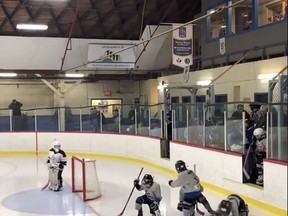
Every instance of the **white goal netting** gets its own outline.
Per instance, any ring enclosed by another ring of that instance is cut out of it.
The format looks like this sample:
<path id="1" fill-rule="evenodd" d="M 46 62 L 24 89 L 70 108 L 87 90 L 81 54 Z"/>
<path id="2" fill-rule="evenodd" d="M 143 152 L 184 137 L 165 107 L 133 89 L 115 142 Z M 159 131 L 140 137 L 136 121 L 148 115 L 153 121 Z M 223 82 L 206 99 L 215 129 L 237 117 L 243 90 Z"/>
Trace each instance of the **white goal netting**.
<path id="1" fill-rule="evenodd" d="M 98 178 L 96 166 L 96 159 L 80 158 L 73 156 L 71 160 L 72 160 L 71 165 L 72 163 L 72 192 L 74 192 L 79 193 L 82 197 L 83 200 L 86 201 L 98 198 L 101 196 L 101 191 L 100 184 Z"/>

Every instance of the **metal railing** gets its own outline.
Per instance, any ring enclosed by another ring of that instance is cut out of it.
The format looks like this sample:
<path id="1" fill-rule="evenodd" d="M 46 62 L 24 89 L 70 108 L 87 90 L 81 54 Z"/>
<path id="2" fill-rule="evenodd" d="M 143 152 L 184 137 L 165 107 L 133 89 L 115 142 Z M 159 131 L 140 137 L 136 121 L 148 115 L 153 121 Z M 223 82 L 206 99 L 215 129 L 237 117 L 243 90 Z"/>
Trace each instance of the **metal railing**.
<path id="1" fill-rule="evenodd" d="M 205 104 L 207 103 L 187 104 L 173 104 L 172 118 L 172 122 L 164 122 L 166 118 L 163 116 L 164 104 L 159 104 L 151 106 L 133 105 L 117 105 L 117 110 L 113 110 L 112 107 L 65 107 L 47 108 L 22 110 L 22 116 L 12 116 L 12 111 L 8 109 L 0 109 L 0 132 L 29 131 L 60 131 L 102 133 L 129 134 L 171 139 L 175 141 L 183 142 L 189 145 L 194 145 L 234 152 L 241 154 L 245 152 L 245 144 L 249 141 L 251 134 L 251 128 L 247 124 L 245 113 L 239 113 L 237 118 L 233 117 L 233 113 L 237 108 L 238 102 L 234 103 Z M 287 104 L 278 103 L 276 104 L 269 104 L 269 109 L 265 116 L 261 125 L 266 131 L 266 140 L 267 158 L 276 160 L 287 161 L 287 109 Z M 249 103 L 245 102 L 240 102 L 249 113 Z M 170 126 L 172 130 L 167 130 Z"/>

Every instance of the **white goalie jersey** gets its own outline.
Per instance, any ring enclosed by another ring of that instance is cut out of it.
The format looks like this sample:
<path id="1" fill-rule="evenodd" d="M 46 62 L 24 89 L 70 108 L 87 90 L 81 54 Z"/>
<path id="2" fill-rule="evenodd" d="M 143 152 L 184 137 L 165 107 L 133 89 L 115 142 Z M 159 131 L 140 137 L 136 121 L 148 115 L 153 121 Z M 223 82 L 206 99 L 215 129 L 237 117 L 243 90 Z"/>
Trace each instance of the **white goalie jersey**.
<path id="1" fill-rule="evenodd" d="M 61 162 L 64 166 L 65 165 L 67 164 L 67 160 L 65 152 L 63 150 L 59 149 L 59 151 L 57 151 L 53 148 L 52 147 L 49 151 L 48 159 L 47 164 L 48 162 L 51 167 L 58 167 Z"/>

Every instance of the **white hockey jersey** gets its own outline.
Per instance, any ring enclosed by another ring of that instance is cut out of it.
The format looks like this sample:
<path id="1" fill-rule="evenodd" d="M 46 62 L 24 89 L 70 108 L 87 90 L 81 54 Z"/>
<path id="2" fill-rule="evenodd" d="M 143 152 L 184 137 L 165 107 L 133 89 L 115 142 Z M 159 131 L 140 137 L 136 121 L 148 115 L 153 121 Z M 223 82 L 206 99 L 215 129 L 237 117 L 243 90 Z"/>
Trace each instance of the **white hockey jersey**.
<path id="1" fill-rule="evenodd" d="M 141 183 L 139 191 L 141 190 L 145 190 L 145 193 L 150 200 L 155 201 L 160 201 L 162 199 L 161 194 L 161 190 L 160 185 L 156 182 L 152 182 L 154 183 L 150 186 L 152 187 L 148 187 L 142 184 Z"/>
<path id="2" fill-rule="evenodd" d="M 172 187 L 182 187 L 182 192 L 187 193 L 193 192 L 197 192 L 202 190 L 201 188 L 200 181 L 197 175 L 191 170 L 186 170 L 182 172 L 181 172 L 176 180 L 172 181 L 170 185 Z"/>
<path id="3" fill-rule="evenodd" d="M 64 165 L 66 165 L 67 161 L 66 154 L 63 150 L 59 149 L 59 151 L 57 151 L 53 148 L 52 147 L 49 151 L 48 162 L 49 160 L 50 166 L 52 166 L 59 167 L 57 166 L 61 163 Z"/>

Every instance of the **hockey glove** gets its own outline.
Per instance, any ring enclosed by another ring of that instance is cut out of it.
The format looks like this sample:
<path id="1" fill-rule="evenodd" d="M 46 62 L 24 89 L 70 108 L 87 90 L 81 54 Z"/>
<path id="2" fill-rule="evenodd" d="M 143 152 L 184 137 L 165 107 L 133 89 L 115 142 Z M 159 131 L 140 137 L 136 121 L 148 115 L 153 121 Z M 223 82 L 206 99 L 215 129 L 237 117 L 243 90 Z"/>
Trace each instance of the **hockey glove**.
<path id="1" fill-rule="evenodd" d="M 179 202 L 177 205 L 177 209 L 182 212 L 183 210 L 183 202 Z"/>
<path id="2" fill-rule="evenodd" d="M 170 187 L 171 185 L 173 181 L 174 180 L 169 180 L 168 184 L 169 184 Z"/>
<path id="3" fill-rule="evenodd" d="M 64 166 L 61 162 L 59 165 L 59 169 L 63 169 L 64 167 Z"/>
<path id="4" fill-rule="evenodd" d="M 159 207 L 157 206 L 159 205 L 158 202 L 154 201 L 150 206 L 151 211 L 155 212 L 156 211 L 157 211 Z"/>
<path id="5" fill-rule="evenodd" d="M 135 179 L 134 182 L 134 186 L 140 185 L 139 184 L 139 179 Z"/>

